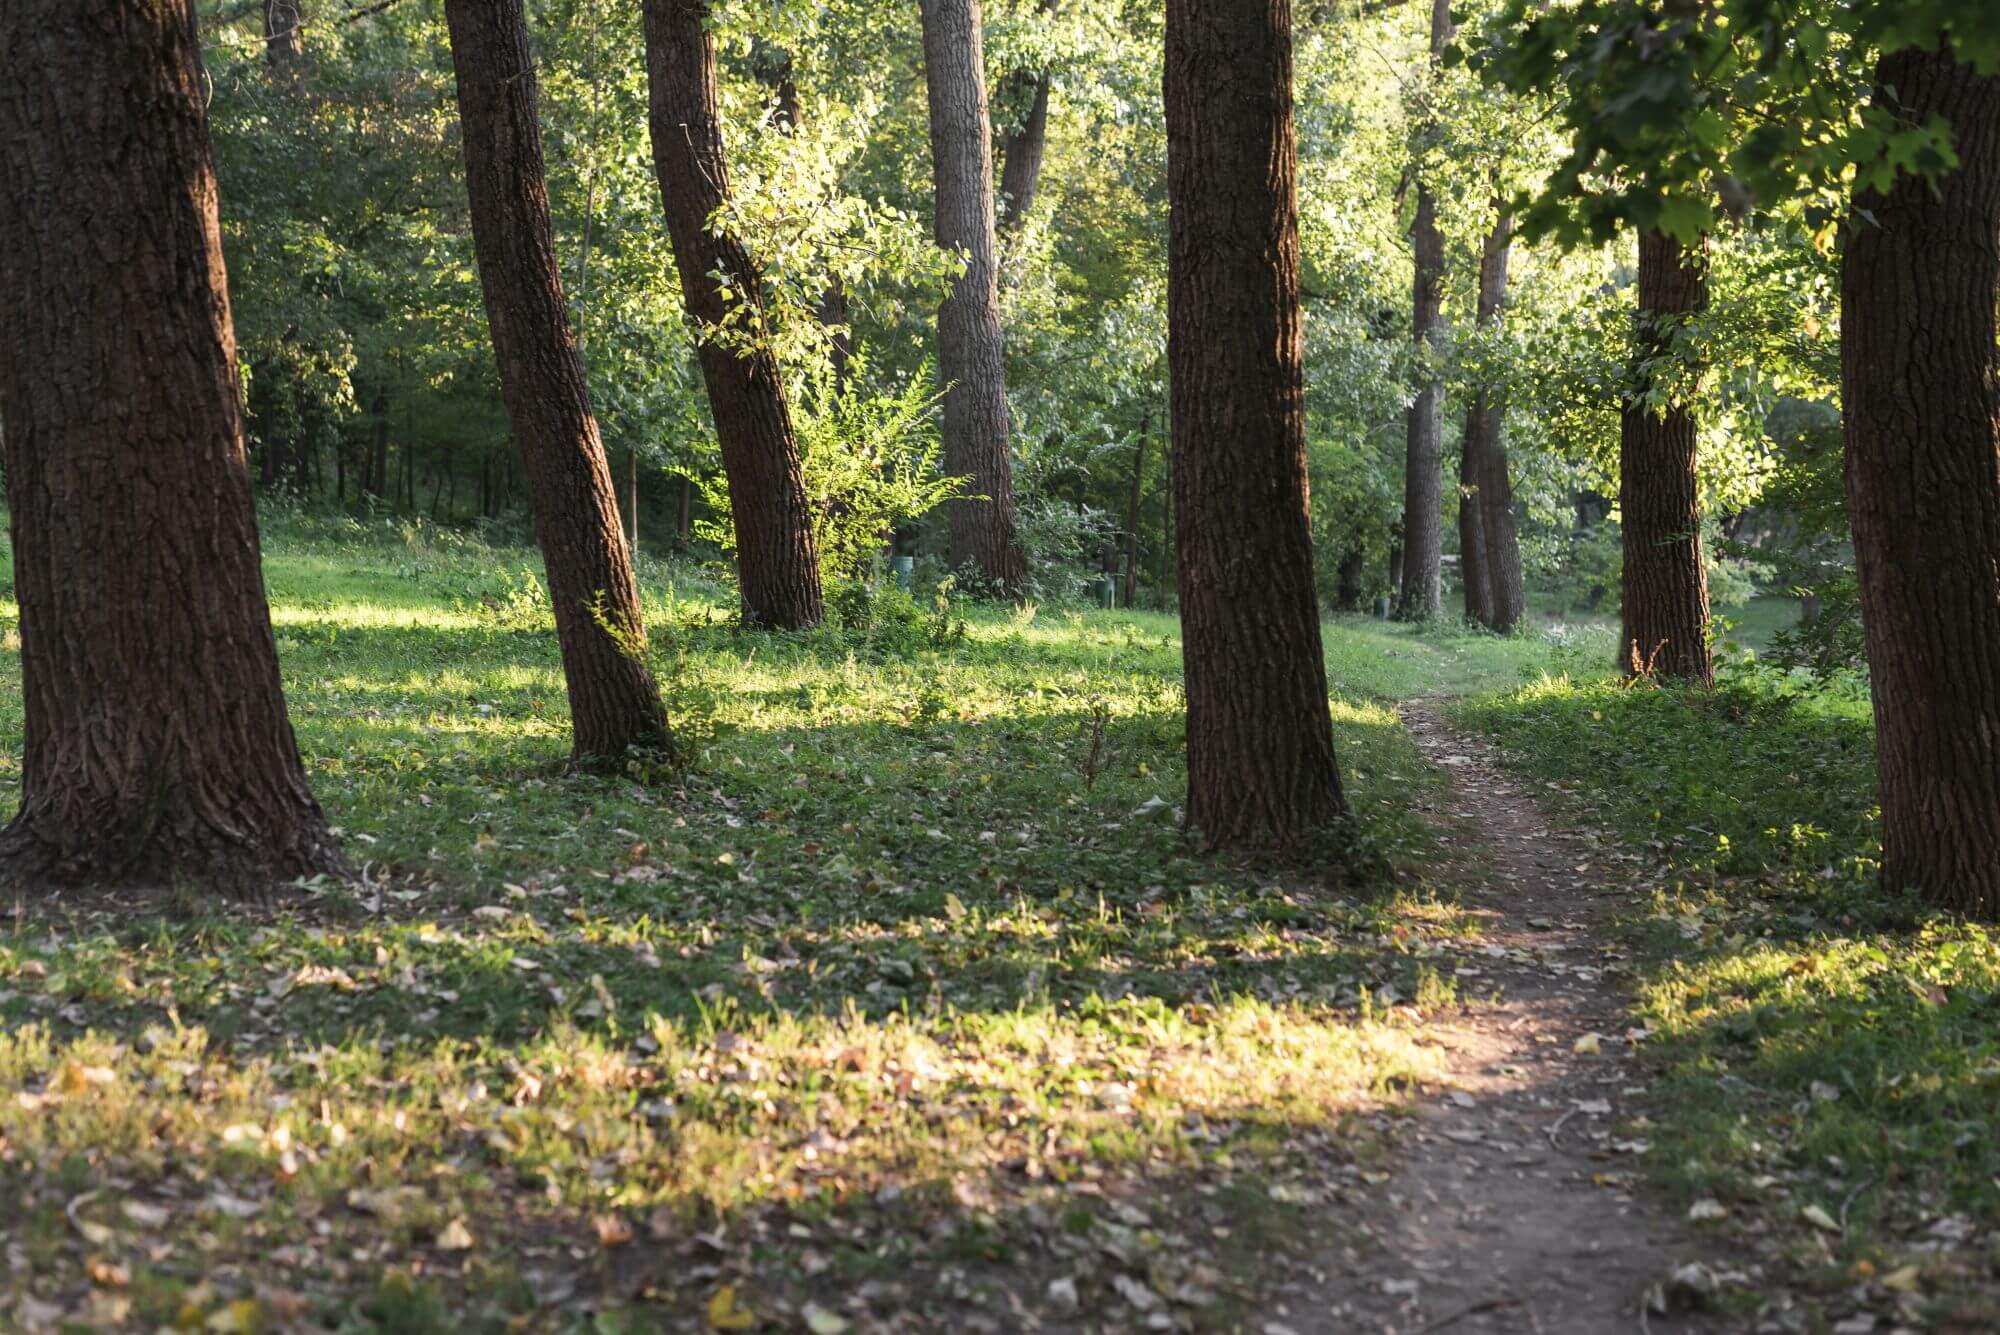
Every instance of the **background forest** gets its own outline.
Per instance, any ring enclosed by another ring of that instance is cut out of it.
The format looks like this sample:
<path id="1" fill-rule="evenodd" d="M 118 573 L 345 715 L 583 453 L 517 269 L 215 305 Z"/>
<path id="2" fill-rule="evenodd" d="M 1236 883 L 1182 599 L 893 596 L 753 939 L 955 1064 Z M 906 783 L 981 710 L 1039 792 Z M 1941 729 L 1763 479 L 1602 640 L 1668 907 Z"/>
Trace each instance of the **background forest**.
<path id="1" fill-rule="evenodd" d="M 1479 321 L 1480 262 L 1501 200 L 1543 181 L 1565 149 L 1549 106 L 1427 61 L 1428 6 L 1300 8 L 1296 52 L 1311 490 L 1320 591 L 1326 605 L 1356 609 L 1393 590 L 1405 499 L 1406 411 L 1429 378 L 1443 384 L 1444 476 L 1454 478 L 1470 410 L 1482 392 L 1501 399 L 1530 601 L 1543 618 L 1618 613 L 1617 444 L 1636 276 L 1632 234 L 1602 247 L 1514 246 L 1504 320 Z M 268 502 L 478 526 L 494 537 L 526 538 L 526 497 L 500 405 L 469 237 L 448 42 L 434 7 L 404 3 L 310 9 L 294 34 L 287 6 L 232 5 L 205 28 L 226 236 L 259 483 Z M 1156 6 L 1004 0 L 987 7 L 985 51 L 1001 190 L 1001 295 L 1018 509 L 1035 597 L 1082 598 L 1111 573 L 1121 603 L 1170 608 L 1174 599 L 1165 402 L 1165 139 L 1159 107 L 1161 16 Z M 847 492 L 936 467 L 936 309 L 956 266 L 933 245 L 920 30 L 890 5 L 775 6 L 747 1 L 715 5 L 735 225 L 768 272 L 771 317 L 815 493 Z M 638 8 L 608 0 L 556 0 L 531 6 L 557 250 L 621 504 L 643 551 L 717 560 L 730 540 L 719 458 L 652 171 Z M 1713 596 L 1719 608 L 1811 588 L 1821 608 L 1851 609 L 1843 567 L 1831 238 L 1798 207 L 1719 240 L 1698 341 L 1702 487 Z M 1443 252 L 1442 325 L 1420 358 L 1409 329 L 1417 178 L 1435 194 Z M 936 519 L 899 533 L 932 584 L 946 572 Z M 1456 568 L 1459 486 L 1442 494 L 1444 548 Z M 1757 643 L 1796 614 L 1776 606 L 1753 617 Z M 864 574 L 876 548 L 843 547 L 844 576 Z M 1023 157 L 1039 151 L 1039 182 L 1021 190 Z M 772 52 L 784 52 L 783 97 L 774 82 Z"/>

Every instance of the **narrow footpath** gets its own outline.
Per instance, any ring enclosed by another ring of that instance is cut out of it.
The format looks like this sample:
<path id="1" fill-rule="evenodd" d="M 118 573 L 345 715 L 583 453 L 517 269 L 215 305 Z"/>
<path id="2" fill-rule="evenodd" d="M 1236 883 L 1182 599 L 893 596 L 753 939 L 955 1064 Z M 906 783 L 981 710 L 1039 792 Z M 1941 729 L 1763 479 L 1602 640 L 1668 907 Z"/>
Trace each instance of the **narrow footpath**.
<path id="1" fill-rule="evenodd" d="M 1318 1266 L 1320 1278 L 1287 1294 L 1281 1332 L 1532 1332 L 1543 1335 L 1728 1330 L 1729 1320 L 1698 1314 L 1717 1271 L 1690 1229 L 1639 1190 L 1645 1130 L 1622 1130 L 1647 1097 L 1609 923 L 1617 892 L 1582 839 L 1551 830 L 1534 801 L 1501 768 L 1484 741 L 1455 733 L 1421 700 L 1403 705 L 1405 722 L 1429 759 L 1453 776 L 1447 803 L 1481 833 L 1491 872 L 1463 896 L 1482 933 L 1457 961 L 1461 1009 L 1437 1017 L 1429 1033 L 1445 1060 L 1445 1082 L 1420 1091 L 1416 1115 L 1390 1171 L 1359 1204 L 1360 1216 L 1327 1221 L 1352 1240 Z"/>

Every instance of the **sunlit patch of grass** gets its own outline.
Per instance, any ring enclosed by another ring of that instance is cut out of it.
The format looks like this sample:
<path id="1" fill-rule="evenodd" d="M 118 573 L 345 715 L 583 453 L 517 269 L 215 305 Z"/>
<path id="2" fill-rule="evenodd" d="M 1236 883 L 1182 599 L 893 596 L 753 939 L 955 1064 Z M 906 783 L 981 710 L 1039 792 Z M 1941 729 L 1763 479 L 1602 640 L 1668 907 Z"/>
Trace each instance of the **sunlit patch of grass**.
<path id="1" fill-rule="evenodd" d="M 1358 826 L 1323 859 L 1205 857 L 1177 823 L 1186 781 L 1178 632 L 1161 616 L 964 608 L 965 637 L 936 645 L 861 629 L 754 635 L 729 628 L 725 593 L 697 571 L 649 563 L 643 591 L 669 707 L 698 752 L 679 784 L 569 770 L 560 658 L 521 554 L 456 536 L 287 518 L 273 527 L 267 563 L 291 711 L 316 790 L 368 877 L 361 887 L 308 889 L 275 915 L 126 919 L 28 907 L 0 933 L 0 1189 L 23 1204 L 0 1234 L 27 1259 L 0 1277 L 16 1325 L 124 1301 L 135 1324 L 205 1323 L 244 1301 L 267 1326 L 305 1314 L 336 1326 L 602 1325 L 608 1306 L 691 1319 L 726 1285 L 773 1322 L 843 1298 L 1014 1318 L 968 1267 L 1008 1265 L 1076 1278 L 1086 1309 L 1127 1304 L 1112 1281 L 1144 1282 L 1193 1324 L 1232 1325 L 1287 1248 L 1310 1245 L 1301 1217 L 1371 1143 L 1353 1118 L 1432 1069 L 1410 1034 L 1415 1013 L 1455 1002 L 1432 961 L 1469 924 L 1439 882 L 1447 854 L 1425 814 L 1441 783 L 1385 701 L 1396 674 L 1336 681 L 1335 730 Z M 1415 633 L 1385 628 L 1359 650 L 1336 628 L 1329 654 L 1365 666 Z M 1461 652 L 1451 635 L 1424 632 L 1426 673 Z M 18 735 L 18 691 L 2 691 L 0 721 Z"/>

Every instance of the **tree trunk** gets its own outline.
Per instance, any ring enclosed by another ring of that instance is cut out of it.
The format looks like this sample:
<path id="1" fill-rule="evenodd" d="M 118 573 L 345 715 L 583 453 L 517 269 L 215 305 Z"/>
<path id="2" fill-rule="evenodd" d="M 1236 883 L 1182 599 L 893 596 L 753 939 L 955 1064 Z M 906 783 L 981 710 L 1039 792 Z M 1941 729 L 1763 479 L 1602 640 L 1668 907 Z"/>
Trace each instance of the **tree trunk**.
<path id="1" fill-rule="evenodd" d="M 1620 501 L 1623 557 L 1621 667 L 1629 674 L 1713 684 L 1713 672 L 1707 636 L 1709 605 L 1701 540 L 1697 480 L 1697 423 L 1691 406 L 1678 400 L 1659 407 L 1645 402 L 1660 374 L 1678 357 L 1679 330 L 1707 305 L 1705 259 L 1662 233 L 1647 230 L 1639 235 L 1639 307 L 1635 323 L 1633 388 L 1621 418 Z"/>
<path id="2" fill-rule="evenodd" d="M 378 391 L 371 402 L 372 422 L 370 440 L 362 475 L 362 489 L 368 495 L 380 497 L 385 494 L 387 483 L 389 440 L 389 401 L 385 393 Z"/>
<path id="3" fill-rule="evenodd" d="M 1262 843 L 1289 844 L 1346 814 L 1333 744 L 1313 566 L 1307 493 L 1290 0 L 1167 0 L 1165 75 L 1170 210 L 1169 339 L 1174 481 L 1187 702 L 1188 820 L 1215 847 Z"/>
<path id="4" fill-rule="evenodd" d="M 262 11 L 267 69 L 274 75 L 295 73 L 303 55 L 302 29 L 303 23 L 303 0 L 263 0 Z"/>
<path id="5" fill-rule="evenodd" d="M 1150 440 L 1151 416 L 1150 410 L 1144 415 L 1136 443 L 1132 482 L 1128 499 L 1126 527 L 1126 550 L 1124 580 L 1124 606 L 1129 609 L 1135 604 L 1138 578 L 1139 528 L 1147 450 Z"/>
<path id="6" fill-rule="evenodd" d="M 633 747 L 667 747 L 671 739 L 659 691 L 639 652 L 645 642 L 637 588 L 619 520 L 611 472 L 591 408 L 583 364 L 573 341 L 554 248 L 536 103 L 537 90 L 523 0 L 446 0 L 464 148 L 474 243 L 503 396 L 525 470 L 539 546 L 543 555 L 569 696 L 574 752 L 579 759 L 617 758 Z"/>
<path id="7" fill-rule="evenodd" d="M 1032 206 L 1045 153 L 1051 82 L 1047 70 L 1021 70 L 1010 76 L 1003 101 L 1011 108 L 1025 107 L 1021 121 L 1005 136 L 1000 155 L 1002 164 L 1001 191 L 997 204 L 999 233 L 1003 242 L 1018 234 Z M 1057 0 L 1041 0 L 1040 15 L 1053 15 Z"/>
<path id="8" fill-rule="evenodd" d="M 949 559 L 954 566 L 971 566 L 990 589 L 1008 596 L 1019 592 L 1026 578 L 1025 556 L 1019 544 L 1012 491 L 1009 422 L 998 298 L 992 156 L 984 75 L 979 0 L 920 0 L 936 199 L 935 234 L 940 247 L 963 256 L 967 264 L 941 308 L 938 321 L 940 372 L 947 386 L 942 425 L 947 472 L 967 478 L 970 498 L 948 503 Z"/>
<path id="9" fill-rule="evenodd" d="M 1417 362 L 1418 390 L 1407 414 L 1404 522 L 1404 560 L 1398 616 L 1407 620 L 1424 620 L 1442 615 L 1442 389 L 1437 370 L 1441 332 L 1441 298 L 1446 258 L 1444 239 L 1437 223 L 1435 193 L 1419 163 L 1415 216 L 1412 228 L 1413 272 L 1412 337 Z M 1433 0 L 1428 60 L 1433 72 L 1453 32 L 1448 0 Z"/>
<path id="10" fill-rule="evenodd" d="M 1488 385 L 1479 388 L 1469 408 L 1461 464 L 1461 543 L 1478 550 L 1479 606 L 1474 606 L 1472 580 L 1467 583 L 1467 613 L 1489 628 L 1504 634 L 1516 627 L 1526 609 L 1509 463 L 1503 433 L 1506 404 L 1503 389 Z M 1512 218 L 1503 213 L 1486 239 L 1480 265 L 1477 319 L 1481 329 L 1496 332 L 1504 313 L 1512 228 Z M 1466 508 L 1474 513 L 1469 525 L 1463 516 Z"/>
<path id="11" fill-rule="evenodd" d="M 685 546 L 691 539 L 692 531 L 692 503 L 695 490 L 695 484 L 692 478 L 682 474 L 677 504 L 676 523 L 676 536 L 681 545 Z"/>
<path id="12" fill-rule="evenodd" d="M 1363 580 L 1365 572 L 1365 556 L 1358 548 L 1349 551 L 1342 559 L 1338 568 L 1337 605 L 1339 610 L 1351 612 L 1360 609 L 1363 596 Z"/>
<path id="13" fill-rule="evenodd" d="M 809 501 L 802 478 L 799 450 L 776 357 L 762 337 L 763 275 L 734 232 L 711 230 L 711 221 L 729 200 L 729 180 L 719 117 L 716 61 L 706 0 L 646 0 L 644 8 L 653 153 L 687 313 L 700 338 L 699 354 L 728 481 L 735 531 L 743 620 L 750 625 L 794 630 L 818 624 L 823 615 L 821 582 Z"/>
<path id="14" fill-rule="evenodd" d="M 1873 689 L 1886 888 L 1985 919 L 2000 918 L 2000 549 L 2000 356 L 1996 356 L 1996 302 L 2000 302 L 2000 78 L 1982 76 L 1939 52 L 1903 51 L 1880 61 L 1877 100 L 1917 126 L 1941 117 L 1953 126 L 1959 167 L 1934 181 L 1905 177 L 1886 192 L 1860 195 L 1843 259 L 1842 350 L 1847 489 Z"/>
<path id="15" fill-rule="evenodd" d="M 0 270 L 0 412 L 19 615 L 24 732 L 21 807 L 0 837 L 0 877 L 19 885 L 95 883 L 257 890 L 287 879 L 348 871 L 310 789 L 288 720 L 261 570 L 196 34 L 185 0 L 21 0 L 7 7 L 9 38 L 0 48 Z"/>

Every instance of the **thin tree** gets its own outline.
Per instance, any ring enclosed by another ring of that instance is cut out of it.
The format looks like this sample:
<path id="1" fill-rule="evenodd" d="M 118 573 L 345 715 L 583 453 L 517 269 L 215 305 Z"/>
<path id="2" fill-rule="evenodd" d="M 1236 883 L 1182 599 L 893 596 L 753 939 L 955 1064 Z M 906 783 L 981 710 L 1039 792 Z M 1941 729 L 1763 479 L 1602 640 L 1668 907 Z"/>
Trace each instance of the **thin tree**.
<path id="1" fill-rule="evenodd" d="M 1518 532 L 1504 432 L 1506 405 L 1504 388 L 1485 382 L 1476 388 L 1468 409 L 1461 455 L 1460 541 L 1468 617 L 1504 634 L 1517 625 L 1525 610 Z M 1496 331 L 1504 315 L 1512 234 L 1512 217 L 1502 212 L 1482 246 L 1476 319 L 1481 330 Z"/>
<path id="2" fill-rule="evenodd" d="M 1307 501 L 1290 0 L 1168 0 L 1165 75 L 1170 212 L 1169 309 L 1173 494 L 1177 520 L 1187 707 L 1188 823 L 1214 846 L 1293 842 L 1345 814 L 1332 738 Z"/>
<path id="3" fill-rule="evenodd" d="M 1005 84 L 1001 102 L 1020 112 L 1020 119 L 1003 138 L 1000 148 L 1001 184 L 997 205 L 999 233 L 1003 243 L 1019 233 L 1033 205 L 1045 154 L 1052 81 L 1048 69 L 1029 67 L 1012 72 Z M 1040 0 L 1039 13 L 1044 19 L 1054 15 L 1058 0 Z"/>
<path id="4" fill-rule="evenodd" d="M 1442 334 L 1441 299 L 1445 268 L 1445 243 L 1437 222 L 1436 195 L 1421 162 L 1416 171 L 1416 205 L 1411 233 L 1413 262 L 1412 337 L 1418 368 L 1418 390 L 1407 412 L 1403 563 L 1399 617 L 1421 621 L 1442 613 L 1442 387 L 1438 374 L 1438 342 Z M 1433 75 L 1453 33 L 1448 0 L 1432 0 L 1428 63 Z M 1435 127 L 1435 114 L 1427 112 L 1418 128 L 1419 144 Z"/>
<path id="5" fill-rule="evenodd" d="M 658 688 L 637 650 L 645 641 L 637 590 L 608 462 L 591 407 L 582 361 L 572 336 L 553 241 L 537 107 L 537 88 L 522 0 L 446 0 L 463 142 L 472 229 L 502 393 L 522 459 L 539 543 L 544 559 L 568 688 L 575 754 L 581 759 L 620 757 L 633 747 L 668 747 L 669 731 Z"/>
<path id="6" fill-rule="evenodd" d="M 1692 405 L 1670 382 L 1683 358 L 1683 335 L 1689 320 L 1707 308 L 1706 261 L 1701 247 L 1687 247 L 1665 233 L 1649 229 L 1639 235 L 1638 300 L 1633 342 L 1632 384 L 1620 420 L 1620 504 L 1623 559 L 1620 665 L 1629 674 L 1713 684 L 1713 671 L 1708 637 L 1709 603 L 1702 547 L 1697 478 L 1698 423 Z"/>
<path id="7" fill-rule="evenodd" d="M 0 344 L 0 413 L 13 540 L 25 725 L 21 807 L 0 837 L 0 878 L 25 886 L 78 882 L 253 889 L 297 877 L 348 870 L 310 789 L 288 721 L 260 563 L 196 33 L 188 0 L 5 0 L 0 65 Z"/>
<path id="8" fill-rule="evenodd" d="M 764 334 L 765 300 L 763 276 L 743 241 L 725 224 L 730 187 L 720 119 L 715 46 L 708 25 L 709 0 L 646 0 L 644 9 L 652 150 L 687 313 L 699 339 L 699 355 L 728 482 L 735 533 L 743 620 L 750 625 L 792 630 L 817 625 L 824 613 L 811 507 L 802 478 L 800 453 L 778 364 Z"/>
<path id="9" fill-rule="evenodd" d="M 1902 50 L 1880 60 L 1875 101 L 1915 127 L 1941 117 L 1953 128 L 1958 166 L 1935 180 L 1904 176 L 1885 192 L 1860 192 L 1843 259 L 1842 365 L 1848 501 L 1854 536 L 1876 724 L 1885 885 L 1961 912 L 2000 919 L 2000 454 L 2000 349 L 1995 320 L 2000 284 L 2000 77 L 1982 76 L 1941 50 Z"/>
<path id="10" fill-rule="evenodd" d="M 262 17 L 267 67 L 273 75 L 293 73 L 303 57 L 303 0 L 262 0 Z"/>
<path id="11" fill-rule="evenodd" d="M 968 498 L 948 503 L 949 559 L 954 566 L 971 566 L 987 585 L 1002 593 L 1018 592 L 1026 578 L 1026 561 L 1018 536 L 1013 497 L 1002 332 L 999 312 L 993 167 L 979 0 L 920 0 L 935 190 L 935 236 L 940 247 L 964 258 L 965 268 L 941 307 L 938 321 L 940 373 L 947 386 L 942 423 L 946 470 L 968 480 Z"/>

